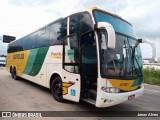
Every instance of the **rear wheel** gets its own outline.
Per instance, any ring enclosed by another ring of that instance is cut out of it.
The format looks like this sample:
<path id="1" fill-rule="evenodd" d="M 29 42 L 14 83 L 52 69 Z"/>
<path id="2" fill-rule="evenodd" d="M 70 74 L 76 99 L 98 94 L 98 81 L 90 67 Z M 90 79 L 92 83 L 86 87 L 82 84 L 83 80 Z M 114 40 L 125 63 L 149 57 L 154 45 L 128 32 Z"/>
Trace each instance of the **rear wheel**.
<path id="1" fill-rule="evenodd" d="M 16 73 L 16 68 L 14 68 L 11 73 L 11 77 L 16 80 L 18 79 L 18 77 Z"/>
<path id="2" fill-rule="evenodd" d="M 56 77 L 52 82 L 51 87 L 51 91 L 53 96 L 56 101 L 60 102 L 64 102 L 62 91 L 62 81 L 60 77 Z"/>
<path id="3" fill-rule="evenodd" d="M 13 73 L 13 69 L 10 70 L 11 76 L 13 78 L 14 78 Z"/>

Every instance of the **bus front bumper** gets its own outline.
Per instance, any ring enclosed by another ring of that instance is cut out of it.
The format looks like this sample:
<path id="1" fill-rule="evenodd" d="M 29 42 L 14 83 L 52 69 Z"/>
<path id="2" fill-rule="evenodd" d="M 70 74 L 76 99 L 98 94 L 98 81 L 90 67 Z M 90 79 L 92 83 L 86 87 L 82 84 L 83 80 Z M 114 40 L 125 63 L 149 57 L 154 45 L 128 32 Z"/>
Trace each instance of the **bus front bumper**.
<path id="1" fill-rule="evenodd" d="M 134 91 L 122 93 L 107 93 L 103 91 L 102 91 L 100 88 L 97 92 L 96 107 L 107 107 L 119 104 L 132 99 L 129 98 L 131 97 L 136 98 L 143 95 L 144 90 L 144 86 L 143 86 L 139 89 Z"/>

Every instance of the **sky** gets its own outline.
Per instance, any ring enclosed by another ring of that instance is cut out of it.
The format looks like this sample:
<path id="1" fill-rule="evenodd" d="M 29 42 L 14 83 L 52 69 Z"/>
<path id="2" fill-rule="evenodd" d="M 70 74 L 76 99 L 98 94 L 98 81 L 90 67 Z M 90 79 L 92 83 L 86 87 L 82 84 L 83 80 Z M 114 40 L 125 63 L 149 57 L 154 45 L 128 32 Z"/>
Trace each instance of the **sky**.
<path id="1" fill-rule="evenodd" d="M 160 6 L 160 0 L 0 0 L 0 36 L 7 35 L 11 35 L 16 36 L 17 39 L 22 37 L 53 21 L 57 19 L 68 15 L 74 12 L 85 8 L 94 6 L 99 8 L 119 15 L 123 18 L 128 21 L 133 25 L 137 38 L 142 38 L 152 40 L 155 42 L 157 51 L 156 54 L 157 57 L 160 57 L 160 48 L 159 50 L 160 42 L 160 9 L 159 4 Z M 144 58 L 150 58 L 151 56 L 151 48 L 149 45 L 145 44 L 141 46 L 142 54 Z M 7 45 L 6 43 L 2 43 L 2 39 L 0 42 L 0 54 L 6 54 Z"/>

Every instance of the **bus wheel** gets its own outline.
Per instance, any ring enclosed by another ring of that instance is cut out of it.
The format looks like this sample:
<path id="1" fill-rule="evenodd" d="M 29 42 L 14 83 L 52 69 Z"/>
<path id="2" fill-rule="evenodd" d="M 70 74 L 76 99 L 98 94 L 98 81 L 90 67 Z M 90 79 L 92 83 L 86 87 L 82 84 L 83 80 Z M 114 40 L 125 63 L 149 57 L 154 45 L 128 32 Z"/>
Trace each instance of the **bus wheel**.
<path id="1" fill-rule="evenodd" d="M 13 71 L 12 69 L 11 72 L 11 77 L 14 78 Z"/>
<path id="2" fill-rule="evenodd" d="M 62 91 L 62 81 L 60 77 L 56 77 L 52 82 L 51 87 L 51 91 L 53 96 L 56 101 L 60 102 L 64 102 Z"/>
<path id="3" fill-rule="evenodd" d="M 16 74 L 16 69 L 15 67 L 12 71 L 11 75 L 13 79 L 17 80 L 18 78 L 18 76 Z"/>

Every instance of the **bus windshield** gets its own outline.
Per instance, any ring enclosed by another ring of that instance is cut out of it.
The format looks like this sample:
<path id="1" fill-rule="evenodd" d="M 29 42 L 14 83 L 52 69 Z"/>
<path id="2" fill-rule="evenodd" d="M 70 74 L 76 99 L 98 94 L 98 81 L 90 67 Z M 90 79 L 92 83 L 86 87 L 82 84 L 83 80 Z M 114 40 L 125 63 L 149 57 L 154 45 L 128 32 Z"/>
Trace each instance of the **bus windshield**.
<path id="1" fill-rule="evenodd" d="M 114 16 L 108 14 L 104 12 L 98 11 L 94 11 L 95 21 L 98 22 L 107 22 L 111 24 L 116 32 L 122 33 L 128 35 L 128 36 L 132 36 L 132 37 L 136 38 L 135 32 L 134 31 L 132 25 L 128 23 L 128 22 L 118 18 Z"/>
<path id="2" fill-rule="evenodd" d="M 141 54 L 140 47 L 135 37 L 135 35 L 132 26 L 128 23 L 122 20 L 102 12 L 96 11 L 95 12 L 95 16 L 96 22 L 107 22 L 111 24 L 114 28 L 116 33 L 116 44 L 115 49 L 111 49 L 107 48 L 107 34 L 106 30 L 102 29 L 98 31 L 99 40 L 100 46 L 101 52 L 100 50 L 101 56 L 100 54 L 101 62 L 101 75 L 108 78 L 115 78 L 132 79 L 136 79 L 140 77 L 142 77 L 142 58 Z"/>

